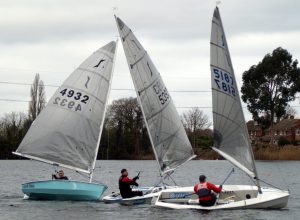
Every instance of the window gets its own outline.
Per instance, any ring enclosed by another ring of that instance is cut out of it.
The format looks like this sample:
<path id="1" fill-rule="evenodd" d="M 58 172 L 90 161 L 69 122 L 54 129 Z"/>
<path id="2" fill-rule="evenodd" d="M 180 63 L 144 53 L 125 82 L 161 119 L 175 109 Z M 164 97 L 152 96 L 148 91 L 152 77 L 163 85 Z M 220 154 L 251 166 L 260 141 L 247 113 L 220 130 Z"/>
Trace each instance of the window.
<path id="1" fill-rule="evenodd" d="M 298 129 L 300 128 L 296 129 L 296 135 L 300 135 L 300 129 Z"/>

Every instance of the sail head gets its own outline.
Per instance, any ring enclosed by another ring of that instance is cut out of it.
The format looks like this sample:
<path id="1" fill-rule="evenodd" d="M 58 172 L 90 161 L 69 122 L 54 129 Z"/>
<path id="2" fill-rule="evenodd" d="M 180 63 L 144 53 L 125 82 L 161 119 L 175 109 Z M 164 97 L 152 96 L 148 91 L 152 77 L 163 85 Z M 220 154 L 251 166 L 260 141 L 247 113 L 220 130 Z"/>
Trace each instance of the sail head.
<path id="1" fill-rule="evenodd" d="M 32 124 L 17 150 L 16 154 L 30 158 L 46 162 L 89 173 L 92 172 L 98 148 L 98 141 L 102 128 L 105 115 L 105 109 L 109 92 L 116 46 L 116 42 L 113 41 L 96 51 L 89 57 L 77 68 L 70 75 L 53 95 L 45 107 Z"/>
<path id="2" fill-rule="evenodd" d="M 192 148 L 171 97 L 158 71 L 149 56 L 147 52 L 129 28 L 120 18 L 116 17 L 116 21 L 128 64 L 135 88 L 137 94 L 137 98 L 141 107 L 155 156 L 158 163 L 161 174 L 167 173 L 175 169 L 184 163 L 192 159 L 194 155 Z"/>

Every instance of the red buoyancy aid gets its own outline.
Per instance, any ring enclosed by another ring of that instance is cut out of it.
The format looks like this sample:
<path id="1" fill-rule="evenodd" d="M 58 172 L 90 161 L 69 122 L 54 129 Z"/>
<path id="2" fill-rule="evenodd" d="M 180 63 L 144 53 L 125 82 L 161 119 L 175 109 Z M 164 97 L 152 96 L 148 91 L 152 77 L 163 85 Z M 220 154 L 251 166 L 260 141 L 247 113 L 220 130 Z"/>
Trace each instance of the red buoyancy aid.
<path id="1" fill-rule="evenodd" d="M 210 201 L 212 198 L 211 193 L 211 189 L 208 188 L 208 186 L 207 182 L 203 182 L 205 183 L 200 183 L 195 186 L 194 189 L 197 194 L 198 194 L 200 202 L 201 201 Z"/>

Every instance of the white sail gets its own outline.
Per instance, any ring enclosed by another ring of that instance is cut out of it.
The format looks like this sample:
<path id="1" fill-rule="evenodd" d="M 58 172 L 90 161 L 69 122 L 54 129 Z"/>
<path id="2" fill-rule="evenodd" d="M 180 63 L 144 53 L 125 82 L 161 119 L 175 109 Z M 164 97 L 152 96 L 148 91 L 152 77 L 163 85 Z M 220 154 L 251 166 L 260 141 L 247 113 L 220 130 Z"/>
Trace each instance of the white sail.
<path id="1" fill-rule="evenodd" d="M 96 51 L 88 58 L 68 77 L 60 88 L 55 93 L 33 123 L 20 145 L 15 154 L 34 159 L 54 164 L 88 173 L 92 173 L 98 150 L 100 137 L 102 130 L 105 115 L 105 111 L 111 82 L 116 45 L 116 42 L 111 42 Z"/>
<path id="2" fill-rule="evenodd" d="M 250 176 L 254 177 L 256 173 L 252 150 L 244 117 L 239 92 L 236 81 L 232 65 L 229 51 L 222 23 L 218 7 L 216 7 L 213 15 L 210 46 L 211 50 L 211 77 L 212 89 L 213 111 L 214 133 L 214 149 L 225 158 L 243 170 Z"/>
<path id="3" fill-rule="evenodd" d="M 159 73 L 147 53 L 132 32 L 120 19 L 116 17 L 116 21 L 127 60 L 136 91 L 138 100 L 141 106 L 151 143 L 162 175 L 173 170 L 184 163 L 192 159 L 194 155 L 192 148 L 176 109 L 166 87 L 165 86 Z"/>

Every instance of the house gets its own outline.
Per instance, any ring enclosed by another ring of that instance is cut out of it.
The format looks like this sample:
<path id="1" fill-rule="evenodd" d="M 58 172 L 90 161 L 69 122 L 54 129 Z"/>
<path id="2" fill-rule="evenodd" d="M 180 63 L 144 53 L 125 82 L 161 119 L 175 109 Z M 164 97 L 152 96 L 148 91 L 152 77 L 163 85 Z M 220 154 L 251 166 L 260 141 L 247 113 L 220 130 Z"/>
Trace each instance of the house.
<path id="1" fill-rule="evenodd" d="M 278 140 L 281 137 L 285 137 L 288 141 L 300 143 L 300 119 L 289 118 L 287 119 L 283 119 L 277 123 L 273 125 L 274 139 L 274 141 Z M 271 135 L 270 128 L 266 129 L 262 129 L 260 125 L 256 122 L 252 120 L 251 120 L 247 122 L 247 126 L 250 138 L 252 142 L 262 141 L 263 142 L 270 142 L 271 138 L 270 137 Z"/>
<path id="2" fill-rule="evenodd" d="M 288 119 L 284 119 L 279 122 L 273 126 L 274 134 L 275 139 L 278 139 L 280 137 L 285 137 L 288 141 L 293 142 L 300 142 L 300 119 L 295 119 L 292 118 Z"/>
<path id="3" fill-rule="evenodd" d="M 249 135 L 250 138 L 252 142 L 261 141 L 263 136 L 264 136 L 264 131 L 260 125 L 255 121 L 253 120 L 251 120 L 246 123 L 248 129 Z"/>

